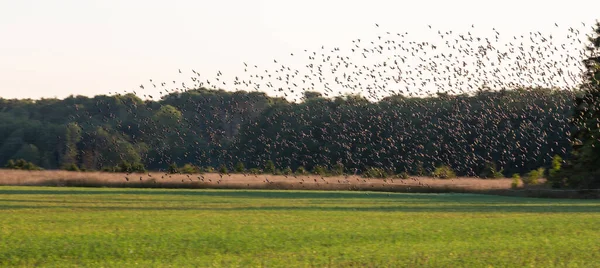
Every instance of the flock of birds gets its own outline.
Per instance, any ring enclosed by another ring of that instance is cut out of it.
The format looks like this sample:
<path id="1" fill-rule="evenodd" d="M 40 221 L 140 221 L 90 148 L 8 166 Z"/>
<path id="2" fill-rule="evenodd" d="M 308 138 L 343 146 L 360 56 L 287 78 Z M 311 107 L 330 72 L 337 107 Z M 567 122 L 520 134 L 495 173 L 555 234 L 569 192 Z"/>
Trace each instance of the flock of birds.
<path id="1" fill-rule="evenodd" d="M 393 94 L 414 97 L 436 96 L 441 93 L 455 95 L 476 93 L 484 87 L 496 90 L 522 88 L 544 88 L 573 91 L 584 81 L 582 60 L 588 56 L 585 51 L 586 40 L 581 37 L 586 34 L 573 27 L 566 28 L 562 36 L 535 32 L 514 36 L 504 36 L 495 28 L 487 35 L 475 35 L 475 24 L 468 31 L 436 30 L 431 25 L 427 27 L 431 37 L 427 40 L 416 40 L 407 32 L 390 32 L 375 24 L 375 38 L 356 38 L 346 47 L 331 47 L 321 46 L 314 50 L 305 50 L 288 54 L 291 60 L 303 64 L 287 64 L 283 59 L 274 59 L 270 66 L 264 67 L 242 61 L 243 72 L 229 79 L 219 70 L 213 78 L 192 69 L 188 82 L 160 82 L 149 80 L 149 84 L 142 84 L 134 93 L 151 98 L 155 97 L 143 91 L 152 88 L 159 89 L 162 97 L 200 88 L 257 91 L 299 102 L 306 91 L 319 91 L 326 97 L 332 97 L 357 94 L 376 101 Z M 467 144 L 464 136 L 470 131 L 468 127 L 453 124 L 468 115 L 469 106 L 458 107 L 454 120 L 430 123 L 419 129 L 404 130 L 398 137 L 411 136 L 419 140 L 419 131 L 452 131 L 453 144 L 461 144 L 462 151 L 457 151 L 443 159 L 439 156 L 431 156 L 433 160 L 448 161 L 448 157 L 456 157 L 468 165 L 484 159 L 486 155 L 473 155 L 473 144 Z M 531 137 L 530 144 L 507 144 L 505 152 L 487 152 L 492 153 L 504 153 L 503 159 L 513 162 L 517 159 L 540 157 L 535 151 L 522 151 L 518 156 L 514 152 L 521 148 L 533 148 L 545 145 L 548 131 L 568 132 L 568 126 L 565 117 L 561 125 L 543 128 L 534 122 L 527 122 Z M 347 140 L 329 140 L 343 148 L 358 140 L 363 143 L 379 143 L 383 147 L 402 146 L 392 141 L 384 142 L 371 140 L 358 132 L 349 134 Z M 513 135 L 517 126 L 505 126 L 504 128 L 484 129 L 480 131 L 496 132 L 495 140 L 485 142 L 493 144 L 504 143 Z M 487 103 L 489 110 L 483 115 L 492 121 L 511 118 L 511 111 Z M 532 99 L 525 107 L 530 110 L 541 109 Z M 564 103 L 555 103 L 555 116 L 559 117 Z M 385 120 L 403 121 L 402 115 L 388 115 Z M 372 114 L 373 124 L 381 123 L 381 114 Z M 382 165 L 396 161 L 405 161 L 401 159 L 379 159 Z M 415 147 L 407 154 L 419 154 L 419 148 Z M 553 147 L 553 151 L 564 153 L 565 148 Z M 350 183 L 347 177 L 337 183 Z M 197 176 L 196 180 L 205 181 L 204 176 Z M 226 177 L 222 176 L 214 182 L 219 183 Z M 185 76 L 187 72 L 179 70 L 180 75 Z M 276 139 L 267 140 L 277 144 Z M 193 176 L 188 176 L 187 180 L 192 181 Z M 285 146 L 280 143 L 272 146 Z M 442 149 L 444 144 L 437 144 Z"/>
<path id="2" fill-rule="evenodd" d="M 539 31 L 517 36 L 503 36 L 493 27 L 491 35 L 477 36 L 469 31 L 462 33 L 438 30 L 436 35 L 428 41 L 413 40 L 408 32 L 397 33 L 381 32 L 372 41 L 357 37 L 348 48 L 322 46 L 314 51 L 305 50 L 300 53 L 290 53 L 290 58 L 304 58 L 305 66 L 293 66 L 275 58 L 270 66 L 264 67 L 242 61 L 245 76 L 239 75 L 228 80 L 220 70 L 211 78 L 192 69 L 189 82 L 157 82 L 150 80 L 151 87 L 160 89 L 161 95 L 180 92 L 203 87 L 263 91 L 297 101 L 303 91 L 321 91 L 327 97 L 348 94 L 360 94 L 375 99 L 394 94 L 404 94 L 408 96 L 424 96 L 442 92 L 457 94 L 473 92 L 483 85 L 498 89 L 512 89 L 518 86 L 571 89 L 581 83 L 582 60 L 585 56 L 584 43 L 580 30 L 569 26 L 564 36 L 545 35 Z M 149 87 L 142 84 L 141 89 Z M 180 69 L 179 74 L 186 73 Z"/>

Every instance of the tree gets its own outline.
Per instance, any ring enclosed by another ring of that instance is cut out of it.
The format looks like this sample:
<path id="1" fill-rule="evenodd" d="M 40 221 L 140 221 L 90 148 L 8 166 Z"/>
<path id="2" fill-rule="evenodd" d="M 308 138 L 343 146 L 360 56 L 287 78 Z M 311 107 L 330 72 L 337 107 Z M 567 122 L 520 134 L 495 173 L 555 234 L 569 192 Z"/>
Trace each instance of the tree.
<path id="1" fill-rule="evenodd" d="M 265 162 L 264 169 L 263 169 L 265 173 L 273 174 L 275 171 L 275 166 L 273 161 L 271 160 L 269 160 Z"/>
<path id="2" fill-rule="evenodd" d="M 572 133 L 572 152 L 570 160 L 564 168 L 568 186 L 584 188 L 600 187 L 600 133 L 600 101 L 600 22 L 597 22 L 595 31 L 593 35 L 589 37 L 590 44 L 586 49 L 588 54 L 588 58 L 584 60 L 586 81 L 582 86 L 583 94 L 575 99 L 575 106 L 571 123 L 575 129 Z"/>
<path id="3" fill-rule="evenodd" d="M 245 167 L 243 163 L 244 162 L 237 162 L 237 163 L 234 168 L 235 172 L 240 173 L 246 172 L 245 171 Z"/>
<path id="4" fill-rule="evenodd" d="M 314 91 L 305 91 L 303 95 L 304 100 L 309 100 L 322 98 L 322 93 Z"/>
<path id="5" fill-rule="evenodd" d="M 39 149 L 34 145 L 30 144 L 25 144 L 13 155 L 12 159 L 22 159 L 28 162 L 30 162 L 36 165 L 39 165 L 40 155 Z"/>
<path id="6" fill-rule="evenodd" d="M 64 137 L 62 138 L 61 159 L 61 166 L 66 167 L 70 167 L 77 164 L 77 160 L 78 152 L 77 148 L 77 144 L 81 141 L 82 137 L 82 130 L 80 126 L 76 123 L 68 123 L 65 127 L 64 133 Z"/>

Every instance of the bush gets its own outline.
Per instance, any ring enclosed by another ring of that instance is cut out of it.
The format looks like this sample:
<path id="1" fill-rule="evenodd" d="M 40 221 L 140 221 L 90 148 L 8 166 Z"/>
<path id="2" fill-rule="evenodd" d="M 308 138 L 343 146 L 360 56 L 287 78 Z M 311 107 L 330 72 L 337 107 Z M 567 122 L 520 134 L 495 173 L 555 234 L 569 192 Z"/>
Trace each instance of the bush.
<path id="1" fill-rule="evenodd" d="M 327 173 L 327 169 L 323 166 L 319 165 L 315 165 L 313 169 L 313 174 L 322 176 L 326 176 L 328 172 Z"/>
<path id="2" fill-rule="evenodd" d="M 267 162 L 266 160 L 263 171 L 266 173 L 268 173 L 273 174 L 275 171 L 275 166 L 273 161 L 269 160 Z"/>
<path id="3" fill-rule="evenodd" d="M 455 172 L 448 166 L 447 165 L 443 165 L 438 167 L 432 172 L 432 176 L 436 178 L 445 179 L 455 178 L 456 176 Z"/>
<path id="4" fill-rule="evenodd" d="M 215 171 L 215 169 L 211 166 L 206 166 L 203 170 L 205 171 L 203 172 L 210 173 L 214 173 Z"/>
<path id="5" fill-rule="evenodd" d="M 16 164 L 14 160 L 10 159 L 5 166 L 5 168 L 12 169 L 17 169 L 16 166 Z"/>
<path id="6" fill-rule="evenodd" d="M 425 174 L 426 173 L 422 162 L 419 161 L 416 166 L 415 170 L 415 174 L 418 176 L 424 176 Z"/>
<path id="7" fill-rule="evenodd" d="M 225 165 L 221 165 L 219 168 L 219 173 L 222 174 L 228 174 L 228 170 L 226 166 Z"/>
<path id="8" fill-rule="evenodd" d="M 190 163 L 186 164 L 178 170 L 179 173 L 186 174 L 194 174 L 201 173 L 201 171 L 199 167 Z"/>
<path id="9" fill-rule="evenodd" d="M 554 188 L 559 188 L 565 185 L 566 184 L 566 180 L 561 172 L 562 164 L 563 159 L 560 156 L 556 155 L 553 158 L 551 168 L 548 173 L 548 180 L 551 184 L 553 189 Z"/>
<path id="10" fill-rule="evenodd" d="M 394 177 L 401 179 L 409 179 L 410 177 L 408 173 L 406 172 L 402 172 L 398 174 Z"/>
<path id="11" fill-rule="evenodd" d="M 170 164 L 167 170 L 168 173 L 172 174 L 179 173 L 179 169 L 176 163 L 171 163 L 173 164 Z"/>
<path id="12" fill-rule="evenodd" d="M 481 178 L 502 178 L 504 177 L 503 172 L 503 170 L 498 171 L 495 163 L 493 162 L 487 162 L 483 170 L 480 175 Z"/>
<path id="13" fill-rule="evenodd" d="M 102 167 L 101 170 L 103 172 L 115 172 L 115 168 L 113 167 Z"/>
<path id="14" fill-rule="evenodd" d="M 513 174 L 512 178 L 511 187 L 513 189 L 514 189 L 518 188 L 521 180 L 521 178 L 519 174 Z"/>
<path id="15" fill-rule="evenodd" d="M 31 162 L 26 161 L 23 159 L 19 159 L 15 161 L 11 159 L 12 160 L 9 160 L 5 166 L 5 167 L 9 169 L 28 170 L 43 170 L 42 168 L 36 165 Z"/>
<path id="16" fill-rule="evenodd" d="M 301 175 L 306 175 L 307 173 L 306 169 L 302 166 L 298 167 L 296 170 L 296 174 Z"/>
<path id="17" fill-rule="evenodd" d="M 338 163 L 334 165 L 332 169 L 332 175 L 336 176 L 340 176 L 344 174 L 344 165 L 342 163 Z"/>
<path id="18" fill-rule="evenodd" d="M 237 173 L 244 173 L 245 171 L 245 167 L 243 163 L 241 162 L 237 162 L 237 163 L 234 168 L 234 171 Z"/>
<path id="19" fill-rule="evenodd" d="M 133 169 L 131 164 L 126 161 L 122 161 L 115 169 L 116 173 L 117 172 L 131 173 Z"/>
<path id="20" fill-rule="evenodd" d="M 249 173 L 252 174 L 257 175 L 262 173 L 260 169 L 256 168 L 251 168 L 250 170 L 249 168 Z"/>
<path id="21" fill-rule="evenodd" d="M 293 173 L 292 169 L 290 167 L 286 167 L 286 168 L 282 170 L 282 173 L 285 175 L 292 175 Z"/>
<path id="22" fill-rule="evenodd" d="M 367 169 L 362 175 L 367 178 L 387 178 L 388 176 L 388 174 L 384 169 L 380 168 L 367 168 Z"/>
<path id="23" fill-rule="evenodd" d="M 62 169 L 67 171 L 71 171 L 78 172 L 80 171 L 79 167 L 74 163 L 72 163 L 70 164 L 64 165 Z"/>
<path id="24" fill-rule="evenodd" d="M 545 171 L 545 169 L 543 168 L 539 168 L 536 170 L 530 171 L 530 172 L 526 174 L 526 176 L 522 178 L 523 184 L 526 185 L 535 185 L 539 183 L 539 179 L 543 178 Z"/>
<path id="25" fill-rule="evenodd" d="M 143 163 L 138 162 L 133 164 L 132 165 L 132 172 L 137 173 L 143 173 L 148 172 L 143 164 Z"/>

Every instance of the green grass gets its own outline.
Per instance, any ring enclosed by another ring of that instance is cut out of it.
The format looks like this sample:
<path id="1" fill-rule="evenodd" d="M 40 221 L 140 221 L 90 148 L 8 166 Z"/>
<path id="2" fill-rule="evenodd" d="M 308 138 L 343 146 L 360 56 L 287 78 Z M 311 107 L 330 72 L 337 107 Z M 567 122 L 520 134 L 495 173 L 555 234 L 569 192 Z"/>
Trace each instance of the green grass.
<path id="1" fill-rule="evenodd" d="M 130 189 L 26 187 L 0 187 L 0 266 L 155 267 L 211 266 L 222 267 L 324 267 L 600 267 L 600 202 L 593 200 L 569 200 L 522 198 L 464 194 L 423 194 L 354 192 Z"/>

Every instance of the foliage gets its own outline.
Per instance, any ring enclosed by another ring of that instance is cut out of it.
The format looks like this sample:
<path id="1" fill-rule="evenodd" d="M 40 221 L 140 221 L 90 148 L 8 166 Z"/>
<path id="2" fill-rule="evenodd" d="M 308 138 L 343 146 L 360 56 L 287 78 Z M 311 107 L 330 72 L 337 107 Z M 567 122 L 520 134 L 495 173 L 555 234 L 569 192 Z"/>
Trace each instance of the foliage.
<path id="1" fill-rule="evenodd" d="M 371 167 L 370 167 L 366 169 L 366 171 L 361 175 L 366 178 L 386 178 L 388 177 L 388 173 L 383 169 L 381 168 Z"/>
<path id="2" fill-rule="evenodd" d="M 496 163 L 492 162 L 487 162 L 483 170 L 480 175 L 481 178 L 504 178 L 503 171 L 502 169 L 498 171 L 496 165 Z"/>
<path id="3" fill-rule="evenodd" d="M 328 170 L 324 166 L 320 165 L 316 165 L 313 167 L 313 171 L 312 173 L 316 175 L 325 176 L 328 174 Z"/>
<path id="4" fill-rule="evenodd" d="M 570 187 L 591 188 L 595 188 L 600 187 L 600 141 L 598 134 L 600 131 L 600 111 L 599 107 L 600 99 L 600 21 L 595 26 L 595 31 L 589 38 L 590 43 L 587 48 L 588 58 L 584 60 L 586 81 L 582 86 L 583 94 L 575 99 L 575 105 L 571 122 L 574 129 L 571 136 L 572 144 L 572 153 L 570 159 L 564 167 L 565 173 L 561 172 L 560 176 L 566 177 L 565 181 L 561 182 L 561 178 L 550 178 L 554 186 L 563 186 L 560 184 L 565 184 Z"/>
<path id="5" fill-rule="evenodd" d="M 237 162 L 234 168 L 234 171 L 238 173 L 242 173 L 246 170 L 243 162 Z"/>
<path id="6" fill-rule="evenodd" d="M 260 169 L 256 168 L 252 168 L 247 171 L 251 174 L 257 175 L 262 173 L 262 171 Z"/>
<path id="7" fill-rule="evenodd" d="M 427 173 L 426 172 L 424 168 L 423 163 L 420 161 L 419 161 L 416 166 L 415 173 L 415 175 L 419 176 L 423 176 Z"/>
<path id="8" fill-rule="evenodd" d="M 293 170 L 289 167 L 286 167 L 286 168 L 282 170 L 282 174 L 285 175 L 291 175 L 293 174 Z"/>
<path id="9" fill-rule="evenodd" d="M 441 166 L 436 167 L 434 171 L 432 173 L 432 177 L 443 179 L 448 179 L 455 178 L 456 176 L 455 172 L 449 166 L 445 165 L 441 165 Z"/>
<path id="10" fill-rule="evenodd" d="M 225 165 L 221 165 L 219 168 L 219 173 L 222 174 L 227 174 L 229 173 L 227 167 Z"/>
<path id="11" fill-rule="evenodd" d="M 513 189 L 517 189 L 519 187 L 521 180 L 521 178 L 519 174 L 513 174 L 512 178 L 511 187 Z"/>
<path id="12" fill-rule="evenodd" d="M 178 168 L 175 166 L 173 167 L 174 169 L 169 168 L 169 173 L 174 173 L 191 174 L 195 174 L 202 173 L 201 170 L 201 168 L 193 164 L 189 163 L 188 163 L 183 166 L 184 167 Z M 174 171 L 176 172 L 171 172 Z"/>
<path id="13" fill-rule="evenodd" d="M 215 171 L 214 167 L 210 166 L 206 166 L 204 169 L 205 172 L 208 173 L 214 173 Z"/>
<path id="14" fill-rule="evenodd" d="M 403 179 L 409 179 L 410 177 L 409 173 L 407 172 L 402 172 L 398 174 L 397 174 L 396 178 Z"/>
<path id="15" fill-rule="evenodd" d="M 298 175 L 304 175 L 308 174 L 308 173 L 304 167 L 302 166 L 300 166 L 297 168 L 295 173 Z"/>
<path id="16" fill-rule="evenodd" d="M 27 170 L 44 170 L 31 162 L 25 161 L 24 159 L 12 160 L 13 159 L 9 160 L 5 166 L 8 169 Z"/>
<path id="17" fill-rule="evenodd" d="M 525 175 L 522 179 L 524 185 L 536 185 L 538 184 L 540 179 L 544 178 L 545 169 L 544 168 L 540 168 L 531 171 Z"/>
<path id="18" fill-rule="evenodd" d="M 559 188 L 565 186 L 567 183 L 566 178 L 565 180 L 564 173 L 561 171 L 562 167 L 563 159 L 559 155 L 555 155 L 553 158 L 550 170 L 548 172 L 548 180 L 551 184 L 553 188 Z"/>
<path id="19" fill-rule="evenodd" d="M 273 174 L 275 171 L 275 166 L 273 161 L 271 160 L 269 160 L 265 162 L 263 169 L 264 172 L 269 174 Z"/>
<path id="20" fill-rule="evenodd" d="M 362 170 L 363 166 L 382 167 L 396 171 L 411 171 L 418 175 L 428 175 L 436 163 L 447 163 L 460 175 L 476 176 L 481 172 L 474 167 L 484 166 L 485 160 L 495 162 L 498 168 L 508 174 L 523 173 L 537 167 L 550 165 L 551 157 L 529 157 L 517 160 L 510 157 L 526 151 L 545 156 L 560 152 L 562 158 L 569 154 L 568 119 L 571 115 L 573 92 L 544 89 L 516 89 L 500 92 L 490 91 L 477 94 L 421 98 L 395 95 L 373 102 L 359 96 L 344 96 L 333 99 L 309 93 L 305 102 L 295 103 L 256 92 L 233 92 L 200 88 L 167 95 L 159 101 L 143 101 L 133 94 L 95 97 L 71 96 L 65 99 L 45 99 L 36 101 L 0 99 L 0 166 L 9 160 L 22 158 L 47 169 L 55 169 L 73 164 L 88 170 L 108 169 L 117 166 L 123 161 L 142 164 L 147 170 L 162 170 L 167 163 L 217 167 L 242 162 L 249 168 L 264 168 L 266 160 L 276 161 L 277 165 L 295 170 L 301 165 L 312 169 L 316 165 L 333 168 L 333 173 L 339 174 L 342 166 L 345 171 Z M 275 170 L 274 164 L 264 170 L 272 174 Z M 543 137 L 539 142 L 530 142 L 533 137 Z M 464 126 L 459 134 L 454 125 Z"/>
<path id="21" fill-rule="evenodd" d="M 167 172 L 171 174 L 174 174 L 179 173 L 179 169 L 176 163 L 171 163 L 168 167 Z"/>
<path id="22" fill-rule="evenodd" d="M 344 166 L 343 164 L 338 162 L 333 167 L 331 171 L 331 174 L 335 176 L 340 176 L 344 174 Z"/>
<path id="23" fill-rule="evenodd" d="M 80 170 L 80 168 L 74 163 L 69 163 L 71 164 L 66 164 L 61 168 L 64 170 L 68 171 L 79 172 Z"/>

